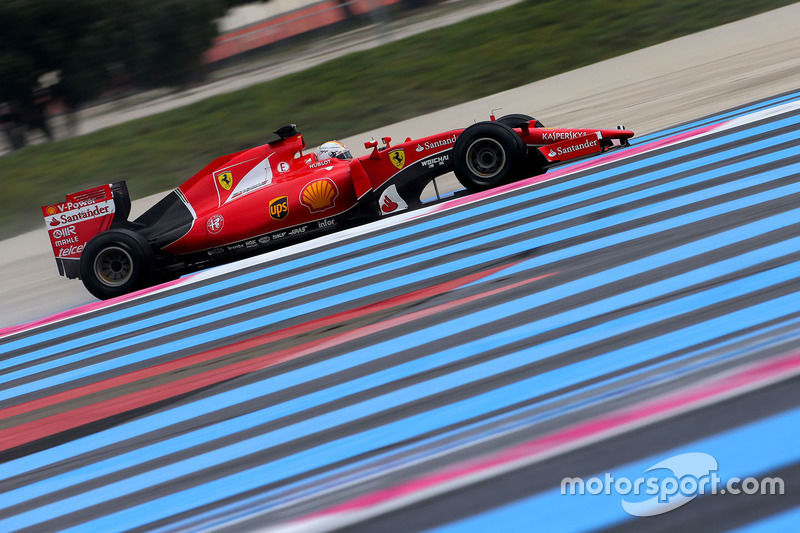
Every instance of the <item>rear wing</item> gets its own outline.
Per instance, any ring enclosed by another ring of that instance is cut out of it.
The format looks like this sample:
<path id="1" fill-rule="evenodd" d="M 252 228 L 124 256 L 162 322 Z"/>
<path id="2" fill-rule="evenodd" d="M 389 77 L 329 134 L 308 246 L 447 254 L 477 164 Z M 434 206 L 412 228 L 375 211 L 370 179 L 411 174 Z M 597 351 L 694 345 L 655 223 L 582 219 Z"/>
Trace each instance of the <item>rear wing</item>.
<path id="1" fill-rule="evenodd" d="M 79 260 L 86 243 L 98 233 L 108 230 L 113 224 L 126 221 L 130 211 L 130 199 L 125 181 L 100 186 L 80 192 L 67 195 L 64 202 L 42 206 L 42 211 L 58 269 L 60 275 L 73 279 L 80 277 Z"/>

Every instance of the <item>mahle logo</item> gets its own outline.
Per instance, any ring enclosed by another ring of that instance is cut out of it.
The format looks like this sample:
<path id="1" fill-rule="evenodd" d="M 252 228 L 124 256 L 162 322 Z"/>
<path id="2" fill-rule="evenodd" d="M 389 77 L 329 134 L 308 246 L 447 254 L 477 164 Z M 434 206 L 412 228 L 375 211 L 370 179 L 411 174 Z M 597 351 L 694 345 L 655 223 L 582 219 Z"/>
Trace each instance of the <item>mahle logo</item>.
<path id="1" fill-rule="evenodd" d="M 269 213 L 271 218 L 277 220 L 281 220 L 285 218 L 288 214 L 289 210 L 288 203 L 288 199 L 287 195 L 282 197 L 276 198 L 270 201 L 269 206 Z"/>

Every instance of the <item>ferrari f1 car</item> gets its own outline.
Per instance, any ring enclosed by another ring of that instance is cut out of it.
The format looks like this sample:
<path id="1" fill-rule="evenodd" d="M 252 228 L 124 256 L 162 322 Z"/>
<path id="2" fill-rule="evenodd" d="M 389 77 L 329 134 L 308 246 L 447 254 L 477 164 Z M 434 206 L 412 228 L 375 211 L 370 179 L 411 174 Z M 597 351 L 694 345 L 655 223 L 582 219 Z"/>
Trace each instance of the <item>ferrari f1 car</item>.
<path id="1" fill-rule="evenodd" d="M 364 143 L 369 153 L 359 158 L 318 160 L 314 153 L 304 153 L 305 141 L 294 125 L 278 128 L 275 141 L 215 159 L 134 221 L 128 220 L 131 204 L 125 181 L 104 185 L 67 196 L 65 202 L 42 207 L 59 273 L 68 278 L 80 278 L 91 294 L 104 300 L 198 270 L 420 206 L 422 190 L 435 178 L 452 171 L 467 192 L 480 191 L 545 172 L 550 167 L 626 146 L 634 133 L 620 126 L 612 130 L 547 128 L 531 117 L 514 114 L 422 138 L 391 145 L 390 137 Z"/>

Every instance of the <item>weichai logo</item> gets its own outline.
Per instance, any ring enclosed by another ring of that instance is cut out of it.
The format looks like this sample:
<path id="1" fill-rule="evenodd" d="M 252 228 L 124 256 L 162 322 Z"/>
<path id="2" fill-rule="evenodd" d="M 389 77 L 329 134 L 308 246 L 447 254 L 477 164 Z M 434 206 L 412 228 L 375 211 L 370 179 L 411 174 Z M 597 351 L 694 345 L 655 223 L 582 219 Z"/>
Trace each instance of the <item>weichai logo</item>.
<path id="1" fill-rule="evenodd" d="M 282 197 L 276 198 L 270 201 L 269 206 L 269 213 L 271 218 L 277 220 L 281 220 L 285 218 L 288 214 L 289 210 L 288 203 L 288 199 L 287 195 Z"/>

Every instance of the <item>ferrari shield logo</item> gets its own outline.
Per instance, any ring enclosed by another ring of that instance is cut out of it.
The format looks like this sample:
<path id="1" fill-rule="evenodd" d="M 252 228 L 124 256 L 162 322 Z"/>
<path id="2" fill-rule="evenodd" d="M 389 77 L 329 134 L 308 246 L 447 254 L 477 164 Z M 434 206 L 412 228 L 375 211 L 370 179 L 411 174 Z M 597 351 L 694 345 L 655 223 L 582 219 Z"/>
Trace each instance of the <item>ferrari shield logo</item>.
<path id="1" fill-rule="evenodd" d="M 232 172 L 224 172 L 217 175 L 217 179 L 222 188 L 229 192 L 233 184 Z"/>
<path id="2" fill-rule="evenodd" d="M 405 156 L 404 149 L 400 149 L 394 150 L 389 153 L 389 158 L 392 163 L 396 168 L 401 169 L 403 168 L 406 160 Z"/>

